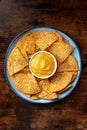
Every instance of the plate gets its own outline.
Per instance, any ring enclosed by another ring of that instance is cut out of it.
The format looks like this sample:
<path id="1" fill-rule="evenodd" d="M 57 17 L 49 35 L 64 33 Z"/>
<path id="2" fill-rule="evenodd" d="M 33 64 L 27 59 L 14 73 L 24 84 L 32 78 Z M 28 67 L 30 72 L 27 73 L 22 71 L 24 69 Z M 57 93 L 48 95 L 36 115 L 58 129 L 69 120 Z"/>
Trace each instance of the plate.
<path id="1" fill-rule="evenodd" d="M 82 64 L 81 55 L 78 47 L 76 43 L 72 38 L 62 31 L 54 28 L 44 26 L 40 26 L 40 27 L 31 28 L 23 31 L 23 32 L 16 36 L 10 44 L 8 48 L 5 56 L 4 65 L 4 71 L 5 75 L 10 87 L 14 93 L 20 97 L 21 98 L 29 102 L 36 103 L 44 104 L 48 103 L 52 103 L 53 102 L 58 101 L 65 98 L 66 97 L 73 91 L 77 84 L 79 80 L 82 69 Z M 78 63 L 79 69 L 78 74 L 76 78 L 72 83 L 72 87 L 66 91 L 62 93 L 58 94 L 58 96 L 59 94 L 58 99 L 54 100 L 45 100 L 41 99 L 37 100 L 33 100 L 27 97 L 16 89 L 8 74 L 7 69 L 7 61 L 10 53 L 19 39 L 24 35 L 29 32 L 34 32 L 39 30 L 47 30 L 51 32 L 56 31 L 57 31 L 62 35 L 64 39 L 68 40 L 70 44 L 74 46 L 75 49 L 74 50 L 72 54 L 76 59 Z"/>

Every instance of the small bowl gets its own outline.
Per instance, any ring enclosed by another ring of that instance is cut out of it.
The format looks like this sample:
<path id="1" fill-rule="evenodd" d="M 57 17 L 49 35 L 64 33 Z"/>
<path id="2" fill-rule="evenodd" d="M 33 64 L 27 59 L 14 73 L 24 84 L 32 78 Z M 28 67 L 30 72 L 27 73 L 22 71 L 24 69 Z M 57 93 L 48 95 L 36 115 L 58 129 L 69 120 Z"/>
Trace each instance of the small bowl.
<path id="1" fill-rule="evenodd" d="M 43 51 L 39 51 L 35 53 L 31 56 L 31 57 L 29 61 L 29 68 L 32 75 L 36 77 L 41 79 L 45 79 L 49 78 L 54 75 L 54 74 L 56 71 L 57 67 L 57 63 L 56 59 L 53 54 L 49 53 L 51 52 Z M 54 69 L 52 73 L 46 76 L 39 76 L 37 75 L 33 72 L 31 67 L 31 63 L 33 59 L 36 55 L 41 54 L 39 53 L 44 53 L 48 54 L 53 58 L 55 66 L 54 65 Z"/>

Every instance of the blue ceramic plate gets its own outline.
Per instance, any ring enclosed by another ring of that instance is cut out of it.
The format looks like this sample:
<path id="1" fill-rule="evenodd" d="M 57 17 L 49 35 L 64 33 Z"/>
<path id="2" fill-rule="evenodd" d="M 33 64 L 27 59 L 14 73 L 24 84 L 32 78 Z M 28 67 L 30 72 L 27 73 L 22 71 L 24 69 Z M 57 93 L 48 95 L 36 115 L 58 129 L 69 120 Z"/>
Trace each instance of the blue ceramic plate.
<path id="1" fill-rule="evenodd" d="M 78 48 L 76 43 L 65 33 L 57 29 L 52 28 L 48 27 L 38 27 L 34 28 L 28 29 L 24 31 L 15 37 L 9 46 L 6 53 L 4 65 L 4 72 L 7 80 L 9 84 L 11 89 L 12 89 L 14 93 L 23 99 L 29 102 L 36 103 L 44 104 L 49 103 L 50 103 L 61 100 L 62 99 L 69 95 L 74 89 L 75 88 L 78 81 L 79 80 L 82 68 L 81 56 L 80 53 L 79 48 Z M 68 40 L 70 44 L 74 46 L 75 49 L 74 50 L 72 54 L 76 59 L 78 62 L 79 67 L 79 71 L 77 76 L 76 78 L 72 83 L 72 87 L 66 91 L 62 93 L 58 94 L 58 96 L 59 94 L 58 99 L 54 100 L 45 100 L 41 99 L 37 100 L 31 100 L 31 99 L 27 97 L 16 89 L 9 76 L 7 70 L 7 63 L 8 57 L 10 53 L 14 47 L 17 42 L 20 38 L 21 37 L 25 34 L 29 32 L 34 32 L 39 30 L 47 30 L 51 32 L 56 31 L 58 31 L 64 38 L 64 39 Z"/>

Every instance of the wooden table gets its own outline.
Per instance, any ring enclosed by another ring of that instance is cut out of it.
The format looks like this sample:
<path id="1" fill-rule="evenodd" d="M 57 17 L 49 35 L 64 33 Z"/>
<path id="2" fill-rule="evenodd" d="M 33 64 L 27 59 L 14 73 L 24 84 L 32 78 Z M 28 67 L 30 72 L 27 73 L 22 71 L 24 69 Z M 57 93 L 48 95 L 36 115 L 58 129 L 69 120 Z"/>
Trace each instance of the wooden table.
<path id="1" fill-rule="evenodd" d="M 87 1 L 85 0 L 84 1 L 80 0 L 45 0 L 36 0 L 38 1 L 30 0 L 0 0 L 0 130 L 87 130 Z M 46 105 L 42 105 L 32 104 L 25 101 L 18 97 L 13 93 L 9 87 L 8 83 L 6 81 L 3 70 L 4 68 L 4 59 L 7 48 L 14 37 L 22 31 L 28 28 L 37 26 L 40 25 L 44 25 L 58 28 L 58 29 L 62 30 L 70 35 L 77 43 L 80 49 L 82 55 L 83 65 L 83 71 L 81 75 L 81 77 L 75 89 L 68 97 L 63 100 L 62 101 L 51 104 Z"/>

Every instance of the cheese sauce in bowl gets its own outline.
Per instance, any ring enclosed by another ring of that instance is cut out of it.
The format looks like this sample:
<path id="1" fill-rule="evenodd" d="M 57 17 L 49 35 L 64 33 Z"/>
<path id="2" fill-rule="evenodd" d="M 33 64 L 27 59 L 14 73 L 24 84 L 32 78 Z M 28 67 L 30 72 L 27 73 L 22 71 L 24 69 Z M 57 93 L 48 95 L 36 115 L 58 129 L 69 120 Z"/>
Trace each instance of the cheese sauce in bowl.
<path id="1" fill-rule="evenodd" d="M 57 62 L 54 56 L 50 53 L 46 51 L 39 51 L 35 53 L 34 53 L 31 58 L 29 62 L 29 67 L 31 72 L 34 76 L 38 78 L 45 79 L 50 77 L 56 72 L 57 66 Z"/>

